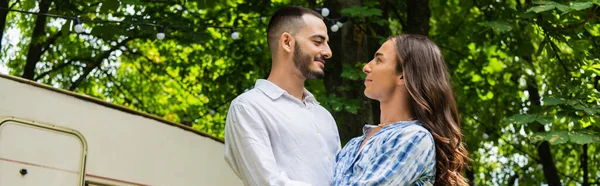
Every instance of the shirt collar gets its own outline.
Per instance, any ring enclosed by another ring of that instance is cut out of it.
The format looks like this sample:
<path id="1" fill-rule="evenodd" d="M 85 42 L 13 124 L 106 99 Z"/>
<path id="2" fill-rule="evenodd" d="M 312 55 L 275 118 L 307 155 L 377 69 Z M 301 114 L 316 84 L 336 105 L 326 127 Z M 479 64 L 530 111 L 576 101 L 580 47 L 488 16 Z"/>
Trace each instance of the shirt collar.
<path id="1" fill-rule="evenodd" d="M 258 79 L 255 84 L 255 87 L 262 91 L 265 94 L 269 97 L 274 100 L 279 98 L 280 97 L 285 94 L 290 96 L 291 97 L 287 92 L 275 84 L 267 80 L 263 79 Z M 309 92 L 305 87 L 303 90 L 304 96 L 305 94 L 304 101 L 315 102 L 313 103 L 318 103 L 315 98 L 313 94 Z"/>
<path id="2" fill-rule="evenodd" d="M 418 120 L 408 120 L 406 121 L 399 121 L 391 124 L 386 127 L 382 128 L 382 130 L 388 128 L 394 128 L 400 126 L 412 124 L 422 125 L 421 124 Z M 363 126 L 363 135 L 367 135 L 369 131 L 373 129 L 378 127 L 378 125 L 365 124 L 365 126 Z"/>

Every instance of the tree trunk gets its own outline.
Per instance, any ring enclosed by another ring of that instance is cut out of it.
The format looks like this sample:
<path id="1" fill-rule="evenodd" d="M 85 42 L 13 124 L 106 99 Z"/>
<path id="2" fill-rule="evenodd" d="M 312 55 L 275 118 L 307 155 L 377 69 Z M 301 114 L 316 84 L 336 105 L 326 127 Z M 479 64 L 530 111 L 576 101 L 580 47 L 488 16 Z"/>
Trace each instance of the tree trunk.
<path id="1" fill-rule="evenodd" d="M 559 176 L 556 167 L 552 158 L 552 154 L 550 150 L 550 145 L 548 141 L 543 141 L 537 148 L 538 155 L 543 166 L 544 175 L 547 181 L 548 185 L 553 186 L 557 186 L 561 185 Z M 531 104 L 534 109 L 541 106 L 539 91 L 537 87 L 533 78 L 530 78 L 528 82 L 527 89 L 530 96 L 530 100 Z M 539 126 L 535 128 L 537 132 L 543 132 L 545 128 L 541 125 L 537 125 Z"/>
<path id="2" fill-rule="evenodd" d="M 472 167 L 471 167 L 467 169 L 465 175 L 466 173 L 466 177 L 468 181 L 469 186 L 470 185 L 475 185 L 474 178 L 475 178 L 474 171 L 473 172 Z"/>
<path id="3" fill-rule="evenodd" d="M 584 144 L 583 147 L 583 151 L 581 157 L 581 164 L 583 171 L 583 186 L 590 186 L 589 179 L 588 161 L 588 144 Z"/>
<path id="4" fill-rule="evenodd" d="M 414 34 L 418 34 L 427 36 L 430 28 L 429 21 L 431 14 L 430 9 L 428 5 L 428 0 L 407 0 L 407 23 L 406 28 L 404 28 L 405 33 Z"/>
<path id="5" fill-rule="evenodd" d="M 360 103 L 359 108 L 356 114 L 351 113 L 345 110 L 337 111 L 331 111 L 338 124 L 342 144 L 344 144 L 350 139 L 362 135 L 362 128 L 365 123 L 375 124 L 375 119 L 379 117 L 379 113 L 374 117 L 373 111 L 379 111 L 379 107 L 372 108 L 372 101 L 365 97 L 362 91 L 350 90 L 346 90 L 342 88 L 343 86 L 358 87 L 363 87 L 363 79 L 355 80 L 351 80 L 341 77 L 344 64 L 348 65 L 355 69 L 358 64 L 369 61 L 380 45 L 379 40 L 368 33 L 364 33 L 370 25 L 376 35 L 386 37 L 389 33 L 388 29 L 384 27 L 364 24 L 357 24 L 355 20 L 350 20 L 337 32 L 329 32 L 330 40 L 330 46 L 334 55 L 328 62 L 326 66 L 326 74 L 324 80 L 327 94 L 343 98 L 348 104 L 351 99 Z M 325 2 L 325 6 L 332 10 L 328 18 L 340 18 L 340 10 L 354 6 L 361 6 L 362 0 L 331 0 Z M 328 28 L 333 23 L 327 22 Z"/>
<path id="6" fill-rule="evenodd" d="M 41 57 L 43 49 L 43 43 L 40 39 L 45 35 L 45 31 L 47 19 L 46 15 L 42 15 L 47 13 L 51 5 L 52 1 L 50 0 L 41 0 L 39 3 L 39 13 L 36 19 L 35 25 L 31 39 L 30 45 L 28 50 L 26 64 L 22 76 L 23 78 L 33 80 L 34 77 L 36 64 L 37 64 Z"/>
<path id="7" fill-rule="evenodd" d="M 362 135 L 362 128 L 365 123 L 375 124 L 379 123 L 380 112 L 379 109 L 379 103 L 365 97 L 362 91 L 343 90 L 341 86 L 363 87 L 363 80 L 349 80 L 341 77 L 343 70 L 343 65 L 346 64 L 354 68 L 357 64 L 370 61 L 374 53 L 378 50 L 382 43 L 380 43 L 381 39 L 390 36 L 390 30 L 385 26 L 381 26 L 369 21 L 365 24 L 357 24 L 350 19 L 338 32 L 330 32 L 330 45 L 333 55 L 326 68 L 326 75 L 324 81 L 327 93 L 341 97 L 345 100 L 358 100 L 360 107 L 356 115 L 344 110 L 332 113 L 337 120 L 341 141 L 344 143 L 354 137 Z M 419 0 L 410 0 L 407 5 L 408 9 L 408 23 L 405 32 L 426 35 L 428 35 L 429 27 L 430 10 L 428 4 L 428 0 L 423 1 Z M 361 6 L 362 0 L 330 0 L 325 3 L 325 7 L 327 7 L 331 10 L 338 10 L 331 12 L 330 18 L 335 18 L 340 17 L 339 10 L 354 6 Z M 388 16 L 390 2 L 386 0 L 379 0 L 379 7 L 383 12 L 380 18 L 385 20 Z M 371 30 L 375 32 L 365 32 Z"/>
<path id="8" fill-rule="evenodd" d="M 0 10 L 0 51 L 2 48 L 2 41 L 3 35 L 6 23 L 6 19 L 8 15 L 9 11 L 7 10 Z M 0 8 L 8 8 L 8 0 L 0 0 Z"/>

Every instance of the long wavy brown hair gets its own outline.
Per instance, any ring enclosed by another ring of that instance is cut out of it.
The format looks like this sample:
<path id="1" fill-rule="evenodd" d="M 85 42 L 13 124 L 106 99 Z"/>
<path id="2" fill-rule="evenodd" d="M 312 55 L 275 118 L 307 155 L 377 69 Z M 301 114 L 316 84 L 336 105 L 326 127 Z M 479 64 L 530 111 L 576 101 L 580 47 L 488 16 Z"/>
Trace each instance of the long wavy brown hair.
<path id="1" fill-rule="evenodd" d="M 462 142 L 462 135 L 458 112 L 446 64 L 440 51 L 436 44 L 425 36 L 417 35 L 404 34 L 389 38 L 395 43 L 397 54 L 397 73 L 404 73 L 405 82 L 409 93 L 412 98 L 410 102 L 412 111 L 417 119 L 430 131 L 434 139 L 436 154 L 436 170 L 435 185 L 468 185 L 467 180 L 461 175 L 466 169 L 469 160 L 467 152 Z"/>

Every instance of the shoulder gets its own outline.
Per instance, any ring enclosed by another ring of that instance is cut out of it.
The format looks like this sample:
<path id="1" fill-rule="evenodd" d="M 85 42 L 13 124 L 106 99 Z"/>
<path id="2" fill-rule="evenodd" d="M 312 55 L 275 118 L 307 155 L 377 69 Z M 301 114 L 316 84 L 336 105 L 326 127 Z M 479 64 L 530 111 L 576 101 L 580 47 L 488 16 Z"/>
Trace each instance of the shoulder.
<path id="1" fill-rule="evenodd" d="M 251 89 L 241 94 L 231 101 L 228 111 L 227 118 L 234 116 L 238 116 L 242 115 L 246 116 L 259 117 L 262 110 L 261 108 L 264 108 L 263 104 L 268 103 L 269 98 L 265 95 L 258 89 Z"/>
<path id="2" fill-rule="evenodd" d="M 334 119 L 332 115 L 329 111 L 330 110 L 328 110 L 321 105 L 317 103 L 315 107 L 316 110 L 317 108 L 318 113 L 319 113 L 333 120 Z"/>
<path id="3" fill-rule="evenodd" d="M 230 106 L 232 107 L 236 106 L 237 107 L 241 107 L 248 106 L 256 104 L 263 102 L 268 98 L 264 93 L 259 90 L 255 88 L 242 93 L 233 100 L 231 102 Z"/>
<path id="4" fill-rule="evenodd" d="M 407 124 L 394 126 L 388 133 L 387 137 L 389 141 L 397 143 L 397 145 L 401 145 L 412 144 L 424 147 L 430 147 L 434 150 L 434 142 L 433 137 L 429 130 L 428 130 L 418 121 L 412 122 Z"/>

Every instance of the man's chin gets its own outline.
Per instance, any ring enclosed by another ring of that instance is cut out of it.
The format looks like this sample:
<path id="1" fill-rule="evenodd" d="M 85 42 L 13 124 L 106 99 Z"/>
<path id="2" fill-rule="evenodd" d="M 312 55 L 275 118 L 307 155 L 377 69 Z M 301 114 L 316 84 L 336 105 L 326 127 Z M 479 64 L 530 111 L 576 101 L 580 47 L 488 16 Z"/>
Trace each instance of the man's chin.
<path id="1" fill-rule="evenodd" d="M 312 71 L 310 72 L 309 73 L 307 79 L 323 79 L 324 77 L 325 76 L 323 71 Z"/>

